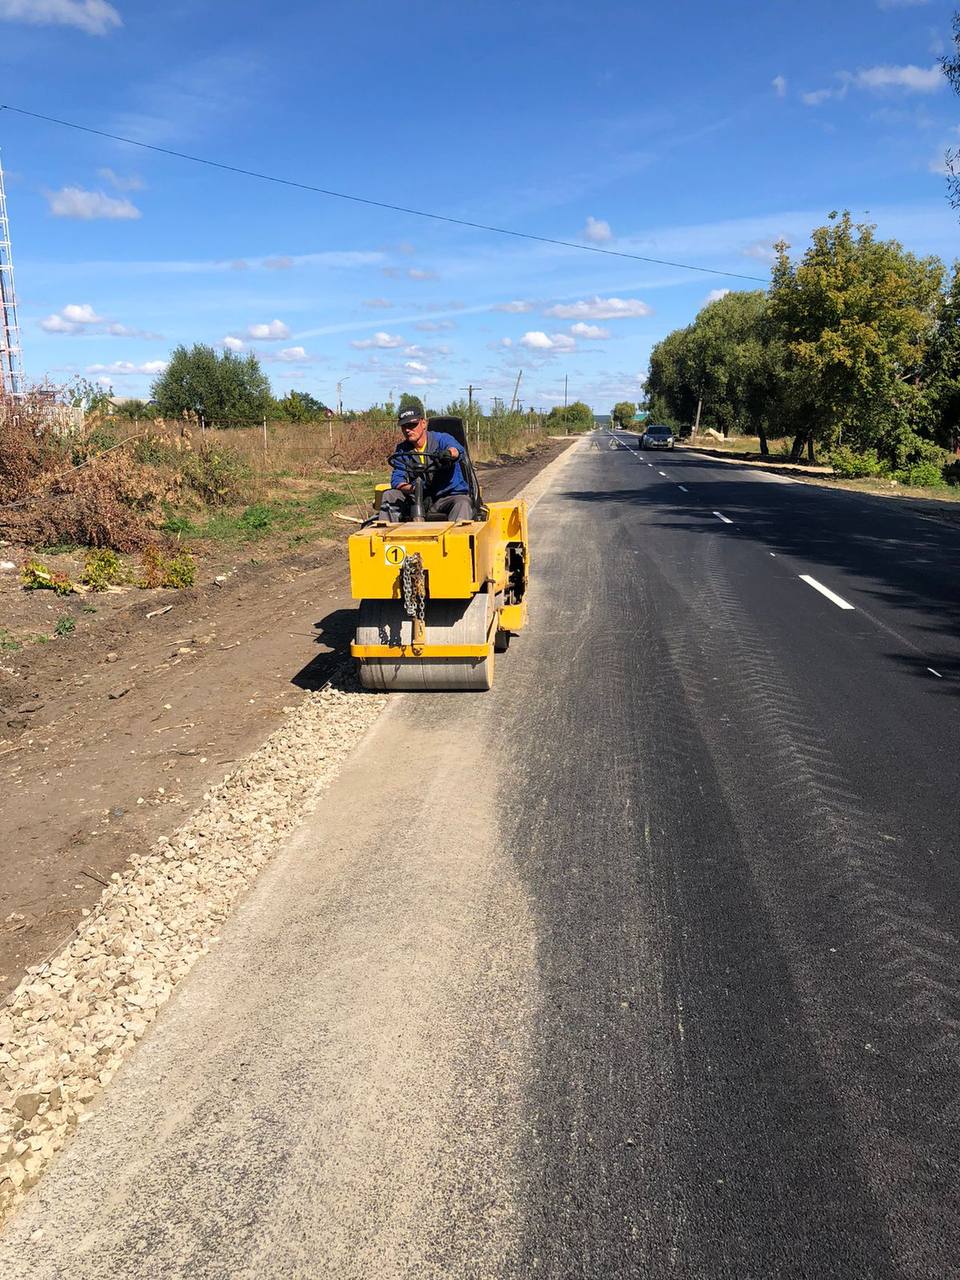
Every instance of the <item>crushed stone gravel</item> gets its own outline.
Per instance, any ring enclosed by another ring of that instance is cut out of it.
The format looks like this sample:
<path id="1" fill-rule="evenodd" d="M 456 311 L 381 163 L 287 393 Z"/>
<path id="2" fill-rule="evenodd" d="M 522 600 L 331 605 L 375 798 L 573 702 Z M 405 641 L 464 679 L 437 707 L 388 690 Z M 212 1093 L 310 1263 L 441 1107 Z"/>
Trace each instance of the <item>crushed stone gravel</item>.
<path id="1" fill-rule="evenodd" d="M 29 970 L 0 1012 L 0 1222 L 13 1209 L 76 1127 L 84 1122 L 99 1091 L 108 1084 L 178 984 L 210 946 L 238 898 L 323 789 L 337 774 L 343 761 L 389 703 L 387 698 L 361 691 L 351 668 L 344 666 L 326 686 L 289 710 L 284 724 L 204 797 L 201 807 L 170 837 L 161 837 L 147 853 L 134 857 L 125 872 L 114 874 L 96 907 L 57 956 Z"/>

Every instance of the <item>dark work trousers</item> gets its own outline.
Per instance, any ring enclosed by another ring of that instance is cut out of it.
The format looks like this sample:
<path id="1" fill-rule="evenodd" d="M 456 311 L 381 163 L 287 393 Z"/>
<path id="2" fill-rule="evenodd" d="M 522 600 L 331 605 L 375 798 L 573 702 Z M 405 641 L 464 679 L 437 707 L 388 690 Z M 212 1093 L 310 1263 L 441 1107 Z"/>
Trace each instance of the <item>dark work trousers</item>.
<path id="1" fill-rule="evenodd" d="M 441 513 L 452 521 L 473 520 L 473 509 L 470 495 L 465 493 L 455 493 L 432 499 L 428 495 L 424 501 L 425 510 L 429 514 Z M 384 492 L 381 499 L 379 518 L 391 522 L 398 522 L 409 519 L 410 495 L 398 489 L 391 489 Z"/>

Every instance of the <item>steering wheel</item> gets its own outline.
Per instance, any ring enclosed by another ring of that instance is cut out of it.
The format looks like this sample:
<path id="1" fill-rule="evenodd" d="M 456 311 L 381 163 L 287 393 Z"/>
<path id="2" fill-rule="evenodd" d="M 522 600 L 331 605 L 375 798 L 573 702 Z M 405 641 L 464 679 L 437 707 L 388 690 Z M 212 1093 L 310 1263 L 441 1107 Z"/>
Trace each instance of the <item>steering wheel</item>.
<path id="1" fill-rule="evenodd" d="M 387 459 L 388 465 L 403 471 L 410 481 L 419 477 L 427 479 L 445 466 L 452 466 L 456 460 L 450 457 L 445 450 L 426 451 L 422 454 L 415 450 L 397 450 Z"/>

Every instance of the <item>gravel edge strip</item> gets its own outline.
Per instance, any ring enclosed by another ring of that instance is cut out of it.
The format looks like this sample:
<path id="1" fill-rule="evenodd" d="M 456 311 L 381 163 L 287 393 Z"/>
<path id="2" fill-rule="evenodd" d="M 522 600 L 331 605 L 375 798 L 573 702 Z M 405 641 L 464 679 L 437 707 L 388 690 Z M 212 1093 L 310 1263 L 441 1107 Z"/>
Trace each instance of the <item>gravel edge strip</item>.
<path id="1" fill-rule="evenodd" d="M 98 904 L 55 958 L 29 970 L 0 1013 L 0 1223 L 19 1202 L 75 1128 L 89 1117 L 93 1098 L 107 1085 L 175 988 L 215 940 L 217 931 L 249 884 L 337 773 L 361 736 L 378 720 L 390 700 L 361 691 L 351 670 L 344 668 L 335 681 L 288 711 L 286 721 L 218 785 L 206 793 L 199 809 L 169 837 L 161 837 L 147 853 L 134 856 L 124 873 L 114 873 Z"/>

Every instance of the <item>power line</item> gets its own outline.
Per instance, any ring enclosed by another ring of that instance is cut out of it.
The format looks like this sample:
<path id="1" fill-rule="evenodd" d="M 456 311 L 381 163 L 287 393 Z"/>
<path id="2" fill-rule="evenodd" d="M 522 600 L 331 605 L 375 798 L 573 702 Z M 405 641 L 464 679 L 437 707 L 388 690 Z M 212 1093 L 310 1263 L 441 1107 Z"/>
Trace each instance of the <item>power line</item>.
<path id="1" fill-rule="evenodd" d="M 704 274 L 740 279 L 767 285 L 768 279 L 745 274 L 649 257 L 624 251 L 573 242 L 416 209 L 321 187 L 236 166 L 136 140 L 72 122 L 34 112 L 8 104 L 0 104 L 0 111 L 9 111 L 61 127 L 71 129 L 220 170 L 337 199 L 430 220 L 530 241 Z"/>

